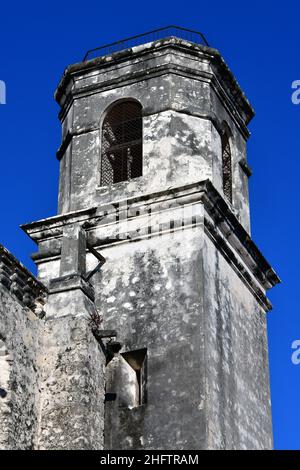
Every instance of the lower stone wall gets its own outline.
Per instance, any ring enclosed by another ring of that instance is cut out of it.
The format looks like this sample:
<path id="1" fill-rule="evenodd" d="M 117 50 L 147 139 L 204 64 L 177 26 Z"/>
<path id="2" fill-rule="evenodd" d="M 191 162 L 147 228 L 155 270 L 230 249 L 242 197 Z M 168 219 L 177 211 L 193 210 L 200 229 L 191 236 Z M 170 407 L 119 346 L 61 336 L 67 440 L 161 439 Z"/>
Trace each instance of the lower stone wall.
<path id="1" fill-rule="evenodd" d="M 41 404 L 39 430 L 37 449 L 93 449 L 101 449 L 103 445 L 104 371 L 105 357 L 92 333 L 89 319 L 83 317 L 77 318 L 66 316 L 45 321 L 38 358 L 38 363 L 41 373 Z"/>
<path id="2" fill-rule="evenodd" d="M 30 310 L 26 308 L 0 284 L 0 358 L 0 420 L 1 424 L 0 443 L 0 449 L 30 449 L 34 448 L 35 435 L 37 428 L 38 386 L 38 374 L 36 360 L 37 342 L 40 320 Z"/>

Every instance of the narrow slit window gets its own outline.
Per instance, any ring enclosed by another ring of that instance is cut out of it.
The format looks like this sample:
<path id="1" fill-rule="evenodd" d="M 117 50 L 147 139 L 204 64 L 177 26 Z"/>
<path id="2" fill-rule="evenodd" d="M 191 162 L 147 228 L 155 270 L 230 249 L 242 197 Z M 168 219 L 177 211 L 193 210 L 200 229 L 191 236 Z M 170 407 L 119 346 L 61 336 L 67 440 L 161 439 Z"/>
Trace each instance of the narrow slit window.
<path id="1" fill-rule="evenodd" d="M 135 377 L 134 382 L 135 383 L 134 390 L 134 397 L 132 401 L 134 407 L 142 405 L 146 403 L 147 399 L 146 395 L 147 393 L 146 387 L 147 365 L 147 349 L 142 349 L 140 350 L 131 351 L 121 354 L 121 355 L 129 365 Z"/>
<path id="2" fill-rule="evenodd" d="M 146 403 L 147 401 L 147 349 L 139 349 L 141 350 L 128 351 L 120 354 L 116 354 L 110 358 L 106 368 L 106 382 L 105 401 L 108 406 L 112 406 L 110 402 L 116 403 L 120 407 L 135 408 Z"/>
<path id="3" fill-rule="evenodd" d="M 225 131 L 222 136 L 222 161 L 223 183 L 223 190 L 225 198 L 232 204 L 232 163 L 230 143 L 229 138 Z"/>
<path id="4" fill-rule="evenodd" d="M 104 120 L 102 128 L 101 175 L 101 186 L 105 186 L 142 176 L 142 106 L 137 102 L 128 100 L 115 104 L 110 110 Z"/>

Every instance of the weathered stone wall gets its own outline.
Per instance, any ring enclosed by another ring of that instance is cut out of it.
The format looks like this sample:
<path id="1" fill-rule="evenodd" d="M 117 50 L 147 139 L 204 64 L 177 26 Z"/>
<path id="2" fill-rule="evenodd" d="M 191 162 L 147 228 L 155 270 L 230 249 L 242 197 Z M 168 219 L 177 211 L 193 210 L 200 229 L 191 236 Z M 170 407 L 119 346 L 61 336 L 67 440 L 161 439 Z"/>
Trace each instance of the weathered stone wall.
<path id="1" fill-rule="evenodd" d="M 18 260 L 0 244 L 0 420 L 1 424 L 0 441 L 0 449 L 30 449 L 34 447 L 37 428 L 37 422 L 39 402 L 39 373 L 36 361 L 41 320 L 46 294 L 46 289 Z"/>
<path id="2" fill-rule="evenodd" d="M 105 439 L 107 448 L 186 449 L 249 449 L 272 448 L 272 433 L 269 394 L 268 357 L 266 334 L 266 309 L 250 289 L 244 276 L 236 271 L 236 266 L 229 264 L 221 246 L 214 246 L 204 230 L 204 216 L 199 219 L 199 208 L 196 225 L 174 232 L 166 232 L 131 244 L 126 243 L 103 249 L 102 254 L 108 259 L 94 283 L 98 307 L 102 311 L 104 328 L 117 329 L 122 347 L 121 352 L 147 348 L 147 404 L 136 408 L 127 408 L 119 404 L 118 389 L 109 391 L 116 393 L 116 399 L 106 403 Z"/>
<path id="3" fill-rule="evenodd" d="M 203 253 L 204 279 L 205 342 L 206 400 L 208 431 L 208 447 L 216 449 L 272 449 L 272 427 L 270 401 L 268 354 L 266 323 L 266 312 L 254 297 L 245 283 L 220 252 L 219 248 L 214 245 L 210 239 L 206 237 Z"/>
<path id="4" fill-rule="evenodd" d="M 1 424 L 0 437 L 0 449 L 101 449 L 103 445 L 104 413 L 104 378 L 105 354 L 92 332 L 93 325 L 87 309 L 93 307 L 93 302 L 78 289 L 78 297 L 72 286 L 70 296 L 68 290 L 71 286 L 67 283 L 67 293 L 50 293 L 45 306 L 47 292 L 44 286 L 15 259 L 5 248 L 0 245 L 0 420 Z M 56 289 L 61 288 L 60 284 L 56 282 Z"/>
<path id="5" fill-rule="evenodd" d="M 0 442 L 0 449 L 99 449 L 103 448 L 104 409 L 104 374 L 105 356 L 93 334 L 89 318 L 82 318 L 75 319 L 70 316 L 56 319 L 39 319 L 29 309 L 25 308 L 0 284 L 0 339 L 3 346 L 0 350 L 0 419 L 1 423 Z"/>
<path id="6" fill-rule="evenodd" d="M 103 372 L 104 362 L 104 355 L 92 333 L 89 319 L 84 317 L 76 318 L 69 316 L 47 320 L 41 333 L 40 348 L 37 361 L 41 376 L 40 382 L 41 398 L 39 421 L 39 433 L 37 445 L 37 449 L 101 449 L 103 445 L 103 432 L 104 376 Z"/>
<path id="7" fill-rule="evenodd" d="M 147 402 L 139 407 L 131 408 L 123 406 L 119 399 L 118 390 L 109 390 L 117 395 L 115 401 L 106 402 L 105 442 L 108 449 L 199 449 L 206 446 L 204 405 L 205 399 L 204 378 L 202 284 L 201 254 L 202 230 L 196 228 L 150 238 L 138 243 L 117 246 L 103 251 L 107 261 L 94 283 L 98 307 L 103 315 L 103 325 L 105 329 L 114 328 L 118 333 L 118 340 L 122 345 L 121 353 L 147 348 L 147 375 L 146 380 Z M 121 385 L 126 388 L 126 382 Z"/>
<path id="8" fill-rule="evenodd" d="M 1 426 L 0 449 L 30 449 L 34 447 L 35 434 L 37 427 L 38 404 L 39 400 L 38 384 L 39 374 L 36 362 L 36 355 L 38 347 L 37 342 L 40 321 L 30 310 L 25 308 L 7 289 L 0 284 L 0 337 L 5 345 L 7 364 L 9 368 L 9 378 L 7 383 L 3 382 L 6 371 L 0 369 L 0 386 L 7 394 L 3 393 L 0 397 L 0 418 Z"/>

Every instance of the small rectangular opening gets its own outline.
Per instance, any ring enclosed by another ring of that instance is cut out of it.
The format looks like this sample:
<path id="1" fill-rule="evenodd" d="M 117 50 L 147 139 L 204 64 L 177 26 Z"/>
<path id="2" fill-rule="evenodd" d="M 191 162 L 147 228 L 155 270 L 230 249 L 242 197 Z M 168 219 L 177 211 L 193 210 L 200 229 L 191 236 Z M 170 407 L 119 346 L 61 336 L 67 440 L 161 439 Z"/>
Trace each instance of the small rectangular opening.
<path id="1" fill-rule="evenodd" d="M 121 354 L 122 356 L 134 371 L 136 375 L 136 381 L 137 385 L 136 389 L 137 391 L 137 395 L 135 401 L 136 406 L 144 405 L 147 401 L 147 349 L 145 348 L 139 350 L 129 351 Z"/>

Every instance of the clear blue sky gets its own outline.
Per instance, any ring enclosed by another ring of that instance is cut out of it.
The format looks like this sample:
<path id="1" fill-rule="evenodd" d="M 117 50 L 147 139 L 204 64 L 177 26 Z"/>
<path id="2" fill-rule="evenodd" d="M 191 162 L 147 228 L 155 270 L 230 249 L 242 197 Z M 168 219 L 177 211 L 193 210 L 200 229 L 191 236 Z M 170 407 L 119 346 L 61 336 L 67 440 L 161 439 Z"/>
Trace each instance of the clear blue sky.
<path id="1" fill-rule="evenodd" d="M 300 449 L 300 408 L 299 404 L 300 367 L 291 363 L 291 343 L 300 337 L 300 327 L 298 266 L 300 262 L 298 239 L 299 219 L 300 131 L 300 107 L 291 103 L 291 81 L 300 79 L 299 58 L 300 31 L 299 24 L 300 6 L 295 2 L 252 1 L 248 2 L 216 0 L 212 2 L 198 0 L 176 1 L 123 1 L 103 2 L 91 0 L 87 2 L 53 0 L 49 2 L 2 2 L 0 36 L 0 79 L 7 83 L 7 105 L 0 105 L 1 207 L 1 224 L 0 241 L 31 269 L 35 269 L 28 255 L 35 250 L 34 245 L 18 227 L 22 223 L 56 214 L 58 167 L 55 154 L 60 142 L 60 127 L 57 117 L 58 108 L 53 99 L 53 92 L 66 65 L 80 60 L 87 49 L 112 41 L 169 24 L 175 24 L 202 31 L 212 46 L 220 50 L 255 109 L 257 114 L 249 127 L 252 133 L 248 147 L 249 162 L 254 172 L 250 180 L 252 223 L 252 233 L 254 240 L 277 271 L 284 282 L 269 295 L 275 307 L 268 317 L 274 435 L 276 449 Z"/>

